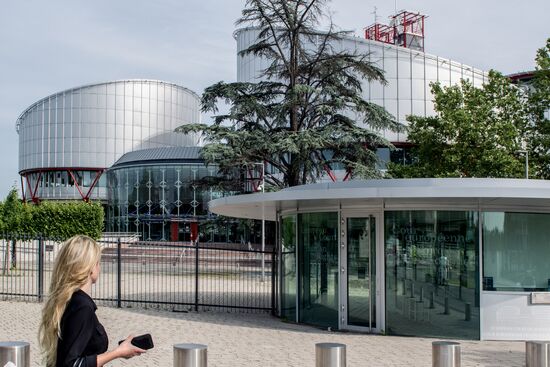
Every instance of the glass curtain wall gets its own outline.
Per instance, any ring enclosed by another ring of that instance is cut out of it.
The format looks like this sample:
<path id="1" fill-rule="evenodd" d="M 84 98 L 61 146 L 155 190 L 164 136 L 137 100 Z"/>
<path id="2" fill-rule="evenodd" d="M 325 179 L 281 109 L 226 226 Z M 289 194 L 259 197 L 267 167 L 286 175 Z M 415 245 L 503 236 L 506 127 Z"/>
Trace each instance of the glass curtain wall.
<path id="1" fill-rule="evenodd" d="M 297 284 L 296 271 L 297 267 L 296 258 L 296 233 L 296 215 L 282 216 L 281 225 L 281 310 L 281 317 L 291 321 L 296 321 L 296 310 Z"/>
<path id="2" fill-rule="evenodd" d="M 477 212 L 463 211 L 386 211 L 385 216 L 386 320 L 386 329 L 389 334 L 412 335 L 474 339 L 479 339 L 479 308 L 478 217 Z"/>
<path id="3" fill-rule="evenodd" d="M 299 321 L 326 327 L 338 328 L 338 315 L 339 293 L 338 280 L 339 274 L 338 263 L 338 212 L 329 213 L 306 213 L 298 215 L 298 263 L 299 285 L 300 292 L 299 297 Z"/>
<path id="4" fill-rule="evenodd" d="M 189 223 L 183 221 L 194 221 L 198 220 L 204 224 L 200 226 L 199 240 L 203 242 L 227 242 L 231 237 L 231 242 L 239 242 L 237 234 L 238 223 L 219 223 L 208 212 L 208 201 L 233 193 L 221 191 L 216 187 L 205 187 L 195 183 L 204 177 L 216 175 L 217 169 L 213 167 L 208 167 L 203 164 L 187 164 L 185 165 L 161 165 L 141 166 L 113 169 L 108 172 L 109 207 L 108 212 L 108 230 L 114 232 L 121 232 L 140 233 L 143 240 L 162 240 L 189 241 L 191 233 Z M 213 222 L 209 225 L 206 221 Z"/>
<path id="5" fill-rule="evenodd" d="M 376 288 L 376 217 L 368 217 L 366 218 L 347 218 L 347 262 L 346 266 L 347 270 L 347 321 L 348 325 L 370 328 L 376 327 Z"/>
<path id="6" fill-rule="evenodd" d="M 550 232 L 550 214 L 498 212 L 484 212 L 483 218 L 483 288 L 487 291 L 550 291 L 550 248 L 549 244 Z"/>

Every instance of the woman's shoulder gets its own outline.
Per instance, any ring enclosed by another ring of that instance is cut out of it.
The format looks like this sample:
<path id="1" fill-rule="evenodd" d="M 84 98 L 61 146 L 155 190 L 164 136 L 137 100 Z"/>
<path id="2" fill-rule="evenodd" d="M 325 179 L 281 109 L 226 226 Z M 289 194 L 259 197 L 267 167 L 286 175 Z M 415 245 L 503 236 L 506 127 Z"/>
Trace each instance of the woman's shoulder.
<path id="1" fill-rule="evenodd" d="M 85 292 L 80 289 L 75 291 L 72 296 L 67 306 L 68 309 L 82 309 L 80 308 L 89 309 L 95 311 L 97 308 L 92 298 Z"/>

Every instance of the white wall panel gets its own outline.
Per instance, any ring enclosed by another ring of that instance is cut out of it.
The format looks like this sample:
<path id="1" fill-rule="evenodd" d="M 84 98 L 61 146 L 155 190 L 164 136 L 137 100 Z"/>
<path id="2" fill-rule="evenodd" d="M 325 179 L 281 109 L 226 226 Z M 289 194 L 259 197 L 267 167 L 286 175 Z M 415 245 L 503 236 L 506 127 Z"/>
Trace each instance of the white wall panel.
<path id="1" fill-rule="evenodd" d="M 483 292 L 480 297 L 481 305 L 481 340 L 550 340 L 550 305 L 530 305 L 530 293 L 507 293 Z"/>
<path id="2" fill-rule="evenodd" d="M 359 52 L 370 53 L 370 60 L 383 70 L 388 83 L 383 87 L 377 82 L 371 82 L 365 81 L 363 86 L 364 96 L 371 101 L 385 107 L 390 113 L 399 118 L 400 122 L 407 124 L 406 115 L 412 113 L 422 115 L 434 115 L 433 98 L 430 92 L 429 83 L 439 81 L 442 85 L 447 86 L 458 83 L 462 77 L 469 79 L 477 87 L 481 86 L 487 76 L 486 72 L 447 59 L 378 42 L 366 40 L 358 37 L 351 37 L 337 43 L 335 49 L 357 50 Z M 268 66 L 266 61 L 249 55 L 244 57 L 237 56 L 237 75 L 238 81 L 256 81 L 262 70 Z M 258 30 L 251 28 L 237 30 L 236 36 L 238 52 L 251 45 L 257 36 Z M 383 134 L 394 142 L 406 141 L 406 136 L 402 134 Z"/>

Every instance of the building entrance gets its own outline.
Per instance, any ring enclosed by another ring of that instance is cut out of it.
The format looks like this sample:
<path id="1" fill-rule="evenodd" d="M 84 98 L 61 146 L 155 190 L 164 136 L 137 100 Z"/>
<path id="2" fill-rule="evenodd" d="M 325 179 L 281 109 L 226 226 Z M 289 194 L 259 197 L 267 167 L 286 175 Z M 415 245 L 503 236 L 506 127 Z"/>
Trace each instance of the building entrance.
<path id="1" fill-rule="evenodd" d="M 360 331 L 375 332 L 379 331 L 378 312 L 380 308 L 380 292 L 377 285 L 377 255 L 378 233 L 377 226 L 380 221 L 380 216 L 376 213 L 347 213 L 343 212 L 341 217 L 340 250 L 341 267 L 340 272 L 340 280 L 342 288 L 340 295 L 340 329 L 356 330 Z"/>

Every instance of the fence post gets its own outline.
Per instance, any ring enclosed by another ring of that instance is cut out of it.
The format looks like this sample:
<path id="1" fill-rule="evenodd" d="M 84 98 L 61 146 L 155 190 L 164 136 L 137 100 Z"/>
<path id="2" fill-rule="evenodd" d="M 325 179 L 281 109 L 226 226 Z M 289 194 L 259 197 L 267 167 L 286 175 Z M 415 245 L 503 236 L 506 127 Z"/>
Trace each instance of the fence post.
<path id="1" fill-rule="evenodd" d="M 117 308 L 121 308 L 121 287 L 122 289 L 121 280 L 121 275 L 122 271 L 121 266 L 121 241 L 120 236 L 117 240 Z"/>
<path id="2" fill-rule="evenodd" d="M 5 245 L 4 249 L 3 268 L 2 275 L 6 275 L 7 271 L 9 267 L 9 241 L 8 236 L 5 232 L 2 237 L 2 241 Z"/>
<path id="3" fill-rule="evenodd" d="M 17 239 L 14 238 L 12 241 L 11 264 L 10 269 L 16 269 L 17 267 L 17 248 L 16 250 Z"/>
<path id="4" fill-rule="evenodd" d="M 40 303 L 43 299 L 44 291 L 44 241 L 42 237 L 40 236 L 38 240 L 38 299 Z"/>
<path id="5" fill-rule="evenodd" d="M 195 311 L 199 312 L 198 311 L 199 295 L 199 250 L 198 239 L 196 239 L 195 242 Z"/>
<path id="6" fill-rule="evenodd" d="M 271 254 L 271 311 L 272 315 L 276 316 L 276 296 L 275 287 L 276 279 L 275 275 L 276 267 L 276 251 L 275 247 L 274 247 Z"/>

